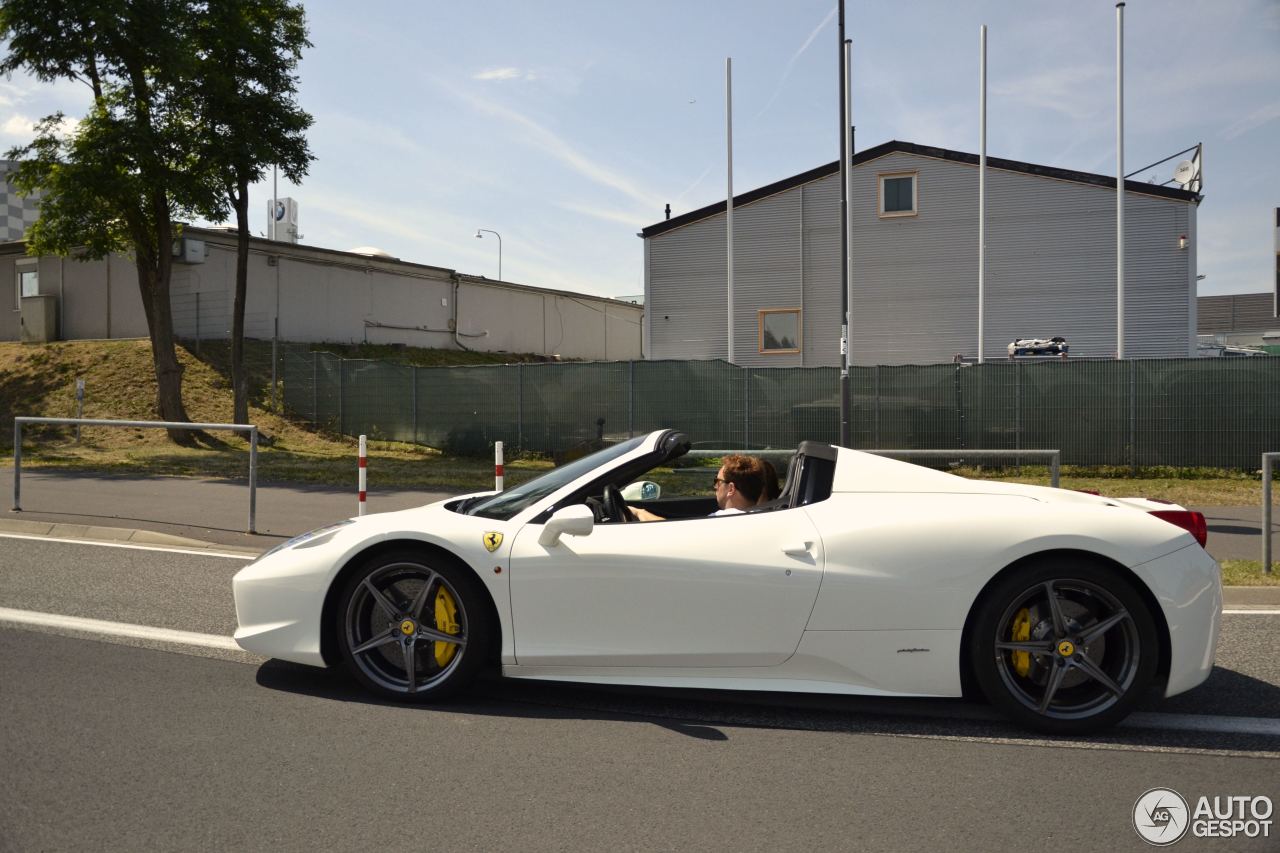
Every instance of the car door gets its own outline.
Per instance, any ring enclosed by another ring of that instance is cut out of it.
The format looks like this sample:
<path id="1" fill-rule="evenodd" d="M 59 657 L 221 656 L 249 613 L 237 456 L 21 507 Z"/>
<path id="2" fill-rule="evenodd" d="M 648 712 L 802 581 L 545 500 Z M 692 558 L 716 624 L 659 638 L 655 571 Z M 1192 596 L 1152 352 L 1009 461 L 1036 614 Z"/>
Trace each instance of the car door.
<path id="1" fill-rule="evenodd" d="M 587 536 L 564 535 L 551 547 L 538 544 L 542 524 L 528 524 L 519 531 L 511 551 L 510 574 L 515 650 L 518 665 L 693 667 L 764 666 L 780 664 L 794 654 L 813 606 L 823 571 L 824 556 L 817 530 L 801 508 L 660 522 L 597 524 Z"/>

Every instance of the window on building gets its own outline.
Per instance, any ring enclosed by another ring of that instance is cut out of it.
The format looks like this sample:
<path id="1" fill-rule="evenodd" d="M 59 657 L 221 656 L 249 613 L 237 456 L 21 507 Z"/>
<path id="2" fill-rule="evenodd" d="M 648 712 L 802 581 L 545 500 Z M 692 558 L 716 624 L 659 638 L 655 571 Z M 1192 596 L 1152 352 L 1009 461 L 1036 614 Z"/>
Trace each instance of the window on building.
<path id="1" fill-rule="evenodd" d="M 764 309 L 759 311 L 759 352 L 768 354 L 797 353 L 801 352 L 801 310 L 797 308 L 783 308 L 781 309 Z"/>
<path id="2" fill-rule="evenodd" d="M 22 297 L 39 295 L 38 270 L 35 260 L 28 262 L 19 262 L 16 266 L 16 293 L 15 308 L 20 310 Z"/>
<path id="3" fill-rule="evenodd" d="M 879 193 L 880 205 L 879 214 L 882 218 L 887 217 L 913 216 L 917 214 L 917 173 L 901 173 L 883 174 L 879 176 Z"/>

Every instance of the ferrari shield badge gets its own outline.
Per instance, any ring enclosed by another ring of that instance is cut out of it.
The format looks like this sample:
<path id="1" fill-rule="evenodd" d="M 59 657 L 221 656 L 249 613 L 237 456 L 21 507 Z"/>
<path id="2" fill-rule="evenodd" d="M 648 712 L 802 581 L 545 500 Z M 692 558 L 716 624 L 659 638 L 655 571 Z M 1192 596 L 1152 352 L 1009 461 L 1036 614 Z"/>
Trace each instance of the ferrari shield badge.
<path id="1" fill-rule="evenodd" d="M 494 552 L 501 544 L 503 540 L 503 534 L 500 532 L 485 532 L 483 535 L 483 542 L 488 552 Z"/>

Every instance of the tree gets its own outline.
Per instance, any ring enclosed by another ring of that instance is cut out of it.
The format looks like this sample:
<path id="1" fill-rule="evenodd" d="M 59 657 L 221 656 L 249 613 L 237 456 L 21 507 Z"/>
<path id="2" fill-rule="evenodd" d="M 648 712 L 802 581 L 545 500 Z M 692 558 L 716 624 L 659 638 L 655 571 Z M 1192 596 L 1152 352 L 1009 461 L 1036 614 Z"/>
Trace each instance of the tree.
<path id="1" fill-rule="evenodd" d="M 0 39 L 7 42 L 8 52 L 0 61 L 0 73 L 26 70 L 45 82 L 63 78 L 86 83 L 94 95 L 90 111 L 70 135 L 59 132 L 64 118 L 60 113 L 42 120 L 33 143 L 12 149 L 7 155 L 22 162 L 13 181 L 21 192 L 42 191 L 40 218 L 28 232 L 28 252 L 66 255 L 82 247 L 89 258 L 101 258 L 115 251 L 132 253 L 149 332 L 157 385 L 157 410 L 164 421 L 189 421 L 182 398 L 182 368 L 176 356 L 170 295 L 172 245 L 179 231 L 174 222 L 188 217 L 223 218 L 227 204 L 207 166 L 197 157 L 199 134 L 191 93 L 198 59 L 192 50 L 193 5 L 185 0 L 5 0 L 0 6 Z M 172 430 L 170 439 L 190 445 L 195 439 L 187 430 Z"/>
<path id="2" fill-rule="evenodd" d="M 296 67 L 303 48 L 309 46 L 302 7 L 283 0 L 214 0 L 197 20 L 195 40 L 199 64 L 196 107 L 203 130 L 202 163 L 220 178 L 220 187 L 235 214 L 238 237 L 231 357 L 235 423 L 248 423 L 248 384 L 244 361 L 244 325 L 249 248 L 248 187 L 264 178 L 267 166 L 276 165 L 295 184 L 304 176 L 313 158 L 304 135 L 313 118 L 298 107 Z"/>

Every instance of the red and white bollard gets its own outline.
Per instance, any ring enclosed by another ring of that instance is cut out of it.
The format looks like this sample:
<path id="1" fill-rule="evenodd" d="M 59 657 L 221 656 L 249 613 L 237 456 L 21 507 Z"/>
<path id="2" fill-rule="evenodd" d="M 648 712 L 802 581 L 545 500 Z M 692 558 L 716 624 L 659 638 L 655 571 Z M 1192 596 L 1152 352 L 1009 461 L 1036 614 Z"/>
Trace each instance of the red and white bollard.
<path id="1" fill-rule="evenodd" d="M 504 472 L 503 441 L 495 441 L 495 469 L 494 473 L 495 479 L 495 491 L 501 492 L 504 488 Z"/>
<path id="2" fill-rule="evenodd" d="M 359 438 L 358 477 L 358 516 L 364 516 L 366 512 L 367 482 L 367 442 L 366 435 L 361 434 Z"/>

